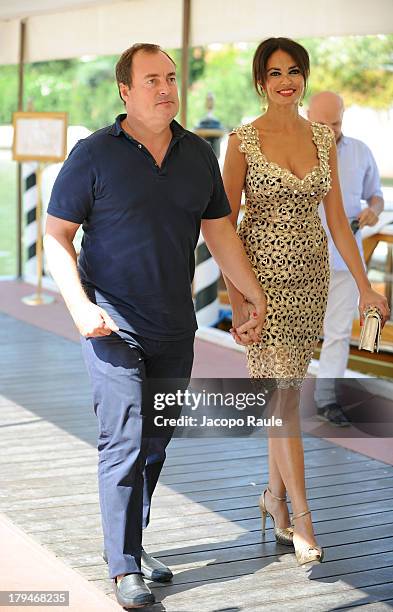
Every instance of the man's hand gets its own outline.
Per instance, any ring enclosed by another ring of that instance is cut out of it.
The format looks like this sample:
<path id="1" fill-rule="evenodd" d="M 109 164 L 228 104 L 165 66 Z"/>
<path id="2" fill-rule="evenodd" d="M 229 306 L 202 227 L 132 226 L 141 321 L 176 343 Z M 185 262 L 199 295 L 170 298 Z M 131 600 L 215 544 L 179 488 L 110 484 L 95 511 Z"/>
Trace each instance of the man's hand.
<path id="1" fill-rule="evenodd" d="M 361 229 L 366 226 L 375 226 L 378 221 L 378 215 L 369 207 L 368 207 L 363 210 L 362 211 L 358 217 L 360 230 Z"/>
<path id="2" fill-rule="evenodd" d="M 104 309 L 91 302 L 86 302 L 72 309 L 71 314 L 78 329 L 81 335 L 85 337 L 97 337 L 110 335 L 113 332 L 119 331 L 119 328 L 113 320 Z"/>
<path id="3" fill-rule="evenodd" d="M 266 315 L 266 300 L 263 293 L 261 298 L 252 303 L 245 300 L 242 304 L 233 305 L 233 315 L 232 317 L 233 327 L 230 332 L 236 343 L 244 346 L 259 342 Z"/>

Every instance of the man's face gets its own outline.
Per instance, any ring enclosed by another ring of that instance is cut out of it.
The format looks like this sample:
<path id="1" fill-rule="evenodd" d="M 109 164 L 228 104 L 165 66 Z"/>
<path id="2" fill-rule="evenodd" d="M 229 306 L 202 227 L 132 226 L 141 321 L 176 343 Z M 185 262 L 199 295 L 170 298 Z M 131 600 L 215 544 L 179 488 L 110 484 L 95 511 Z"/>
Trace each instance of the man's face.
<path id="1" fill-rule="evenodd" d="M 178 112 L 179 104 L 175 67 L 171 60 L 163 52 L 147 53 L 143 51 L 139 51 L 133 56 L 132 73 L 132 84 L 130 88 L 124 84 L 120 84 L 120 91 L 125 103 L 128 116 L 152 128 L 159 128 L 169 124 Z"/>
<path id="2" fill-rule="evenodd" d="M 342 132 L 342 124 L 344 108 L 340 99 L 329 95 L 327 96 L 316 97 L 315 101 L 311 101 L 308 113 L 308 117 L 310 121 L 317 122 L 328 126 L 334 131 L 336 142 L 340 139 Z"/>

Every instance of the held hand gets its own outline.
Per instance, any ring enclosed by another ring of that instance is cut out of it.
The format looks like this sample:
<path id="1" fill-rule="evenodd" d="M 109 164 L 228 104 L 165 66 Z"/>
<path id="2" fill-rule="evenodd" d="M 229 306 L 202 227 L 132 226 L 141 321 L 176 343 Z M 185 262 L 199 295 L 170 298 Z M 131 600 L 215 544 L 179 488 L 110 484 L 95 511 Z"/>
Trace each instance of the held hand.
<path id="1" fill-rule="evenodd" d="M 86 302 L 75 308 L 71 313 L 75 323 L 81 335 L 85 337 L 97 337 L 109 335 L 113 332 L 120 331 L 117 325 L 104 309 L 91 302 Z"/>
<path id="2" fill-rule="evenodd" d="M 369 207 L 368 207 L 363 210 L 362 211 L 358 217 L 360 230 L 361 229 L 366 226 L 375 226 L 378 221 L 378 215 Z"/>
<path id="3" fill-rule="evenodd" d="M 360 321 L 360 325 L 364 325 L 364 315 L 368 307 L 372 306 L 378 309 L 382 317 L 382 328 L 390 316 L 390 311 L 386 297 L 382 295 L 370 288 L 368 288 L 360 294 L 359 305 Z"/>
<path id="4" fill-rule="evenodd" d="M 257 338 L 255 334 L 255 325 L 251 325 L 250 330 L 243 330 L 243 333 L 238 333 L 237 330 L 242 328 L 242 326 L 248 322 L 254 323 L 255 319 L 250 312 L 251 306 L 248 302 L 244 301 L 239 305 L 232 305 L 232 323 L 233 327 L 229 331 L 237 344 L 245 346 L 257 341 Z M 252 309 L 254 313 L 256 310 Z"/>
<path id="5" fill-rule="evenodd" d="M 252 303 L 245 301 L 238 305 L 237 306 L 233 305 L 233 318 L 232 316 L 233 327 L 230 331 L 236 343 L 246 346 L 260 341 L 260 338 L 266 315 L 266 300 L 264 294 L 260 294 L 262 295 L 261 299 Z"/>

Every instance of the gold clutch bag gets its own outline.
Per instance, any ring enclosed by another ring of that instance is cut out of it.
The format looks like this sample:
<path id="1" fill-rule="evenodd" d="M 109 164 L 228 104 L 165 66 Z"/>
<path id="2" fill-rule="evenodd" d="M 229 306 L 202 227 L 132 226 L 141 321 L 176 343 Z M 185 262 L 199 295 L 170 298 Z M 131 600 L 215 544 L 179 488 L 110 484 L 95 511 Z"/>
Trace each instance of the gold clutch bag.
<path id="1" fill-rule="evenodd" d="M 359 350 L 363 349 L 372 352 L 376 351 L 379 352 L 380 337 L 382 320 L 379 312 L 375 307 L 370 307 L 366 311 L 359 342 Z"/>

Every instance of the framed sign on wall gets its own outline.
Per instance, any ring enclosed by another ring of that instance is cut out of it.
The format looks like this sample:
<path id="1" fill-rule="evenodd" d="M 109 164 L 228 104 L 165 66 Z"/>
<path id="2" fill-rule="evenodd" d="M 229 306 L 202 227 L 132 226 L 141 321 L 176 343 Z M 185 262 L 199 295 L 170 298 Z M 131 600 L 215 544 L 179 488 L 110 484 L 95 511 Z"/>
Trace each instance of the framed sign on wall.
<path id="1" fill-rule="evenodd" d="M 54 163 L 63 161 L 66 157 L 67 141 L 67 113 L 63 112 L 14 112 L 13 117 L 14 136 L 13 139 L 13 160 L 22 162 L 33 161 L 46 163 L 50 162 Z"/>

